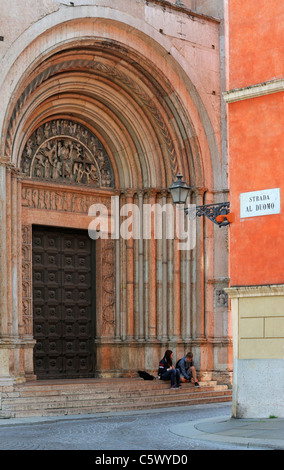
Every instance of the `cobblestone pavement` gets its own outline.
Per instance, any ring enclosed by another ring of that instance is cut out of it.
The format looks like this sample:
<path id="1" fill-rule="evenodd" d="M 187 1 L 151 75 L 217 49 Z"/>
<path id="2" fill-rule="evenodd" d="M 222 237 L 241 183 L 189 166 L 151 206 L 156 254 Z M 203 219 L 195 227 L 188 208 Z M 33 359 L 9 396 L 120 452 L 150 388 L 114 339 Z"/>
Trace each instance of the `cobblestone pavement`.
<path id="1" fill-rule="evenodd" d="M 31 423 L 27 420 L 24 425 L 20 424 L 10 426 L 7 419 L 7 425 L 0 424 L 0 450 L 121 450 L 134 450 L 138 451 L 145 450 L 165 450 L 169 451 L 190 450 L 239 449 L 235 447 L 212 443 L 203 443 L 175 435 L 170 431 L 170 427 L 174 424 L 222 416 L 231 416 L 231 403 L 226 403 L 221 404 L 199 405 L 181 408 L 173 408 L 161 411 L 152 410 L 133 413 L 92 416 L 85 415 L 78 417 L 55 418 L 49 422 L 44 421 L 36 423 Z"/>

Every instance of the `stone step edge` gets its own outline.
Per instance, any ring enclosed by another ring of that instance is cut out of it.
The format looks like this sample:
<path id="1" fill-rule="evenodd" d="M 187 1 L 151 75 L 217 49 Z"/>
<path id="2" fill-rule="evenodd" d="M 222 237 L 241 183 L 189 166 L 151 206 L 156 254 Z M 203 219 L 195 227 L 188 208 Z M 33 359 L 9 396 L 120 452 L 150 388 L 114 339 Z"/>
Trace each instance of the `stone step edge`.
<path id="1" fill-rule="evenodd" d="M 54 400 L 49 402 L 44 402 L 45 407 L 41 401 L 22 401 L 2 402 L 2 410 L 6 411 L 10 409 L 14 411 L 21 410 L 28 408 L 32 410 L 43 409 L 48 409 L 59 408 L 70 409 L 78 406 L 79 402 L 81 407 L 90 406 L 99 406 L 119 404 L 131 405 L 140 401 L 141 397 L 134 397 L 125 399 L 125 397 L 101 398 L 96 400 L 88 399 L 83 399 L 80 397 L 77 399 Z M 179 400 L 186 400 L 188 401 L 203 398 L 213 398 L 217 396 L 227 396 L 231 397 L 231 394 L 226 391 L 221 392 L 217 391 L 213 393 L 211 392 L 202 392 L 194 396 L 186 394 L 181 394 L 180 391 L 171 391 L 170 394 L 162 396 L 144 398 L 144 403 L 154 403 L 160 401 L 167 403 L 170 402 L 175 402 Z"/>
<path id="2" fill-rule="evenodd" d="M 211 398 L 197 398 L 190 400 L 175 401 L 175 403 L 169 402 L 165 404 L 164 402 L 157 402 L 150 405 L 144 404 L 122 405 L 118 404 L 99 407 L 86 407 L 74 408 L 66 410 L 60 409 L 43 410 L 46 412 L 37 413 L 30 410 L 29 412 L 25 411 L 20 412 L 6 411 L 0 412 L 0 419 L 19 418 L 38 416 L 52 416 L 73 415 L 90 414 L 114 412 L 124 411 L 147 410 L 162 408 L 169 408 L 183 406 L 199 405 L 205 404 L 225 402 L 231 401 L 231 397 L 219 396 Z"/>
<path id="3" fill-rule="evenodd" d="M 87 383 L 79 384 L 67 384 L 69 385 L 59 384 L 30 385 L 24 384 L 16 385 L 13 387 L 2 387 L 2 394 L 9 393 L 25 391 L 29 391 L 33 393 L 36 391 L 45 391 L 50 390 L 58 392 L 62 390 L 70 393 L 70 389 L 73 390 L 91 390 L 102 391 L 109 390 L 110 388 L 114 391 L 135 390 L 140 389 L 146 390 L 151 389 L 163 389 L 169 387 L 171 381 L 144 381 L 142 382 L 126 384 L 125 383 L 115 384 L 110 383 L 108 384 L 85 384 Z M 218 387 L 220 386 L 229 388 L 224 384 L 219 384 L 215 381 L 211 381 L 209 382 L 199 382 L 200 388 L 207 387 Z M 181 386 L 191 388 L 195 385 L 186 383 Z"/>
<path id="4" fill-rule="evenodd" d="M 94 389 L 90 389 L 60 390 L 37 390 L 31 391 L 23 389 L 16 391 L 2 393 L 2 400 L 10 398 L 24 398 L 28 399 L 29 398 L 42 397 L 43 399 L 51 397 L 58 397 L 82 395 L 96 396 L 105 395 L 114 395 L 122 393 L 126 396 L 136 395 L 143 396 L 153 394 L 151 395 L 163 394 L 167 393 L 169 389 L 169 384 L 167 387 L 157 388 L 142 388 L 116 390 L 110 389 L 100 390 Z M 181 390 L 188 393 L 196 393 L 201 390 L 204 391 L 214 391 L 229 390 L 226 385 L 206 386 L 200 387 L 198 388 L 190 385 L 185 387 L 183 384 Z"/>
<path id="5" fill-rule="evenodd" d="M 31 386 L 27 385 L 17 385 L 12 388 L 2 388 L 2 393 L 25 390 L 33 392 L 36 390 L 59 390 L 82 389 L 86 389 L 107 390 L 111 388 L 119 391 L 127 389 L 135 389 L 162 388 L 166 388 L 170 385 L 170 381 L 149 381 L 144 383 L 132 384 L 91 384 L 72 384 L 65 385 L 61 384 L 57 385 L 54 384 L 50 385 L 47 384 L 43 385 L 35 385 Z M 225 386 L 229 388 L 226 384 L 220 384 L 213 382 L 207 382 L 205 383 L 199 382 L 200 387 L 204 387 Z M 195 384 L 183 384 L 183 386 L 193 387 Z"/>

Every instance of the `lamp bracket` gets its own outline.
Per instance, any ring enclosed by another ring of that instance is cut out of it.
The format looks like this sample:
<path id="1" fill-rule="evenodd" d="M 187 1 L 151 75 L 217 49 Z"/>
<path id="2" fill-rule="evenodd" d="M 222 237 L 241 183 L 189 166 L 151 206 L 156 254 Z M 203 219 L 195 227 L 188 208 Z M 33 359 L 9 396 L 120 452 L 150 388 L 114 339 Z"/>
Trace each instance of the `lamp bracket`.
<path id="1" fill-rule="evenodd" d="M 230 212 L 230 202 L 225 202 L 221 203 L 211 204 L 199 206 L 195 207 L 197 217 L 205 216 L 211 221 L 220 227 L 223 226 L 229 225 L 230 221 L 226 217 Z M 189 208 L 185 208 L 186 215 L 190 215 L 193 210 Z"/>

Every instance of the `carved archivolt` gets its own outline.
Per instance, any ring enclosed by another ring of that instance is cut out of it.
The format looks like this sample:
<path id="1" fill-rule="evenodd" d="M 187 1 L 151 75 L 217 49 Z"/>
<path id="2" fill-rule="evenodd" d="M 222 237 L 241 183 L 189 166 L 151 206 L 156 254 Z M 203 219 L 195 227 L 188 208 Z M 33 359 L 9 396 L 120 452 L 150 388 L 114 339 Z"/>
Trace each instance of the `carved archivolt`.
<path id="1" fill-rule="evenodd" d="M 109 188 L 114 187 L 114 182 L 113 173 L 110 161 L 106 151 L 104 147 L 97 137 L 81 124 L 69 120 L 61 119 L 51 121 L 47 122 L 38 128 L 29 138 L 24 149 L 21 161 L 21 170 L 28 177 L 57 182 L 77 184 L 92 187 L 102 187 Z"/>
<path id="2" fill-rule="evenodd" d="M 176 175 L 179 171 L 176 152 L 173 140 L 169 129 L 163 117 L 151 95 L 147 94 L 144 88 L 138 85 L 137 81 L 132 79 L 129 75 L 117 70 L 117 68 L 98 61 L 82 59 L 78 60 L 75 59 L 71 61 L 64 61 L 51 66 L 39 74 L 29 85 L 24 91 L 20 97 L 15 107 L 11 117 L 7 133 L 5 152 L 7 155 L 11 153 L 12 142 L 15 131 L 16 123 L 23 107 L 35 89 L 36 89 L 45 81 L 56 74 L 67 71 L 70 67 L 79 70 L 85 69 L 94 71 L 113 80 L 115 82 L 132 91 L 137 99 L 148 109 L 160 129 L 167 148 L 173 175 Z"/>

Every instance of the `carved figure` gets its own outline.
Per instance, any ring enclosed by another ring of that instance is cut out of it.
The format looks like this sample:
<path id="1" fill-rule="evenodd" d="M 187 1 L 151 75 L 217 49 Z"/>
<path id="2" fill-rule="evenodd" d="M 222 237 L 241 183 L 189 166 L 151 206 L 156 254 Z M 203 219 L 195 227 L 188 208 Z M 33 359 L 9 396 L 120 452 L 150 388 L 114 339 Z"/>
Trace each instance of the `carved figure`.
<path id="1" fill-rule="evenodd" d="M 113 183 L 113 174 L 109 158 L 103 146 L 97 137 L 92 134 L 87 128 L 75 122 L 63 119 L 47 122 L 41 126 L 29 137 L 24 150 L 21 162 L 21 168 L 24 174 L 31 177 L 52 180 L 56 180 L 63 183 L 87 184 L 95 187 L 101 186 L 106 187 L 111 187 Z"/>

